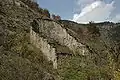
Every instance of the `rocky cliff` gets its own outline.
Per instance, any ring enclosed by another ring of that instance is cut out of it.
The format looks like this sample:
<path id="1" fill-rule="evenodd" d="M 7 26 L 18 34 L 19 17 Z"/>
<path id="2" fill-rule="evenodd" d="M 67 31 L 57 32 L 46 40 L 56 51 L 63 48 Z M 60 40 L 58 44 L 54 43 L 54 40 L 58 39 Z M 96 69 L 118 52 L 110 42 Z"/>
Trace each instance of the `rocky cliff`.
<path id="1" fill-rule="evenodd" d="M 78 24 L 74 22 L 65 20 L 53 20 L 49 18 L 49 14 L 48 10 L 47 13 L 41 8 L 38 7 L 37 3 L 33 2 L 29 0 L 0 0 L 0 80 L 119 80 L 120 78 L 120 64 L 119 66 L 120 60 L 120 32 L 119 34 L 120 28 L 120 24 L 118 23 L 112 23 L 108 22 L 98 23 L 82 24 Z M 46 14 L 44 15 L 45 12 Z"/>

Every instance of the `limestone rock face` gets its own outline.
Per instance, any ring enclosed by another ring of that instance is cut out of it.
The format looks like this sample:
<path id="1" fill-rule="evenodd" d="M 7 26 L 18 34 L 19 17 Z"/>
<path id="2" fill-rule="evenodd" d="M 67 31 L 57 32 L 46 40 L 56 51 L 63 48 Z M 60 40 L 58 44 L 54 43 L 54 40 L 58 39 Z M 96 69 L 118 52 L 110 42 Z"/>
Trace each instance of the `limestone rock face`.
<path id="1" fill-rule="evenodd" d="M 85 45 L 84 45 L 80 43 L 73 37 L 67 33 L 66 29 L 62 28 L 62 25 L 61 25 L 56 22 L 48 20 L 43 20 L 39 19 L 37 22 L 38 26 L 37 26 L 39 30 L 39 34 L 42 35 L 44 35 L 47 40 L 48 38 L 48 41 L 51 41 L 56 42 L 61 45 L 68 47 L 71 51 L 73 51 L 74 54 L 78 52 L 78 53 L 82 55 L 86 55 L 87 54 L 87 48 L 85 51 Z M 86 51 L 86 54 L 85 53 Z"/>
<path id="2" fill-rule="evenodd" d="M 55 52 L 55 48 L 54 48 L 48 44 L 47 40 L 46 40 L 39 36 L 39 34 L 38 34 L 31 29 L 30 32 L 30 39 L 31 43 L 41 50 L 44 55 L 47 56 L 48 60 L 53 62 L 53 66 L 56 70 L 57 68 L 57 57 Z"/>
<path id="3" fill-rule="evenodd" d="M 32 44 L 33 44 L 40 49 L 42 50 L 40 51 L 42 51 L 44 55 L 48 57 L 48 60 L 51 60 L 53 63 L 54 68 L 57 68 L 57 54 L 55 48 L 54 48 L 48 43 L 51 42 L 57 42 L 58 45 L 60 45 L 64 46 L 68 48 L 73 52 L 71 53 L 67 53 L 69 54 L 78 55 L 76 54 L 83 55 L 87 55 L 88 51 L 85 45 L 82 44 L 78 42 L 75 38 L 71 36 L 67 33 L 66 29 L 62 28 L 61 25 L 56 22 L 50 20 L 46 20 L 38 19 L 39 20 L 35 20 L 32 22 L 32 26 L 30 30 L 30 35 L 31 33 L 30 38 Z M 64 51 L 62 52 L 61 50 L 61 55 Z M 43 36 L 45 37 L 40 37 Z"/>

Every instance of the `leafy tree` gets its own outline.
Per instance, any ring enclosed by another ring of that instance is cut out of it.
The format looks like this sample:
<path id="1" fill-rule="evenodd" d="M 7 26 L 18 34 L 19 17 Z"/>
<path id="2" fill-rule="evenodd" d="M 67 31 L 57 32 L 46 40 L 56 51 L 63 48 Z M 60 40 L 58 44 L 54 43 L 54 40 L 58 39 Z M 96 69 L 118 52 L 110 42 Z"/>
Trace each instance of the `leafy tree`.
<path id="1" fill-rule="evenodd" d="M 55 20 L 61 20 L 61 18 L 58 14 L 57 16 L 53 14 L 52 15 L 52 19 Z"/>
<path id="2" fill-rule="evenodd" d="M 55 19 L 56 16 L 53 14 L 52 15 L 52 19 Z"/>
<path id="3" fill-rule="evenodd" d="M 50 14 L 48 10 L 46 9 L 44 9 L 43 12 L 46 17 L 50 18 Z"/>

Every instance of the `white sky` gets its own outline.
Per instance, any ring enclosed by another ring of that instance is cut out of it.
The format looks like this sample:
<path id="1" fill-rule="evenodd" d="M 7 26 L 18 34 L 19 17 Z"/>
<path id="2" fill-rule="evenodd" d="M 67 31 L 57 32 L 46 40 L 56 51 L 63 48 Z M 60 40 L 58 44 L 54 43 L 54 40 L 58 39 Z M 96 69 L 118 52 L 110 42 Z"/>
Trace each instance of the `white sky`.
<path id="1" fill-rule="evenodd" d="M 120 19 L 120 14 L 115 14 L 117 15 L 111 16 L 114 14 L 114 10 L 117 8 L 113 5 L 115 5 L 115 1 L 114 0 L 109 3 L 107 3 L 103 0 L 77 0 L 76 3 L 76 4 L 78 7 L 78 9 L 75 9 L 79 11 L 73 15 L 73 19 L 72 20 L 79 23 L 88 23 L 90 21 L 98 22 L 109 21 L 118 22 Z"/>

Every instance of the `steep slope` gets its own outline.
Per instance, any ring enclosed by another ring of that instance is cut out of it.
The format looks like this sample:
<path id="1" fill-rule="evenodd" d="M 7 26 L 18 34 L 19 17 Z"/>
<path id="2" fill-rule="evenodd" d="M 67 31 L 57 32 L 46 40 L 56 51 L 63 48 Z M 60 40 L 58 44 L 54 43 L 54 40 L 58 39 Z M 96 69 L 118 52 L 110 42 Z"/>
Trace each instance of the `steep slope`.
<path id="1" fill-rule="evenodd" d="M 115 80 L 119 80 L 120 73 L 119 72 L 120 53 L 119 51 L 120 47 L 119 45 L 120 41 L 119 39 L 120 39 L 119 33 L 118 33 L 120 29 L 119 30 L 120 25 L 118 22 L 117 24 L 113 23 L 106 22 L 100 23 L 82 24 L 77 24 L 73 22 L 64 20 L 58 22 L 64 24 L 64 26 L 62 27 L 66 28 L 67 32 L 78 40 L 78 42 L 80 42 L 87 46 L 89 50 L 91 53 L 89 54 L 90 58 L 86 59 L 88 58 L 79 59 L 80 61 L 79 63 L 83 61 L 84 65 L 85 68 L 80 68 L 79 69 L 79 65 L 76 63 L 72 63 L 77 66 L 78 66 L 77 68 L 79 71 L 76 71 L 74 74 L 77 72 L 81 71 L 80 72 L 80 74 L 78 73 L 76 74 L 83 75 L 81 77 L 80 79 L 78 76 L 78 80 L 81 79 L 85 80 L 88 79 L 97 80 L 102 79 L 107 80 L 111 79 Z M 78 61 L 78 59 L 77 58 L 73 58 L 73 60 Z M 67 58 L 65 60 L 67 59 L 71 64 L 71 60 Z M 69 74 L 67 71 L 65 74 Z M 69 67 L 73 67 L 75 66 L 71 66 Z M 89 77 L 86 76 L 90 75 L 89 76 Z M 67 62 L 63 63 L 64 64 Z M 88 72 L 83 72 L 86 71 Z M 77 76 L 73 77 L 74 78 Z M 74 70 L 72 71 L 74 72 Z M 89 64 L 91 65 L 88 65 Z"/>
<path id="2" fill-rule="evenodd" d="M 120 78 L 120 42 L 120 33 L 119 35 L 120 24 L 116 24 L 107 22 L 102 23 L 78 24 L 74 22 L 65 20 L 62 20 L 56 21 L 49 18 L 50 17 L 49 12 L 45 10 L 38 7 L 37 3 L 33 2 L 31 2 L 31 0 L 0 0 L 0 80 L 119 80 Z"/>
<path id="3" fill-rule="evenodd" d="M 34 11 L 35 10 L 30 8 L 30 7 L 19 0 L 0 0 L 0 80 L 39 80 L 46 79 L 44 80 L 50 79 L 54 80 L 53 73 L 53 67 L 50 61 L 47 60 L 47 59 L 40 50 L 31 44 L 30 43 L 30 26 L 31 26 L 30 22 L 34 21 L 32 20 L 38 17 L 41 17 L 41 14 Z M 49 65 L 46 65 L 47 64 Z"/>

